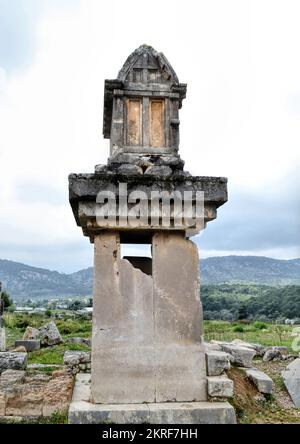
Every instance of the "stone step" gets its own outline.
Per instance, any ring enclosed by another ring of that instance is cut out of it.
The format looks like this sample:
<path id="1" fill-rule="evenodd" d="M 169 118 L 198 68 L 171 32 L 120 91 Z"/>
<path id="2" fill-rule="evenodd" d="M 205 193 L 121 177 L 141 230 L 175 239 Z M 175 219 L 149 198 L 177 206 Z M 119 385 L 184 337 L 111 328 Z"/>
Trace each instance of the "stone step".
<path id="1" fill-rule="evenodd" d="M 225 370 L 229 370 L 230 368 L 230 361 L 231 357 L 228 353 L 220 351 L 214 350 L 206 350 L 205 355 L 206 353 L 207 371 L 209 376 L 217 376 L 222 374 Z"/>
<path id="2" fill-rule="evenodd" d="M 233 381 L 230 379 L 225 375 L 220 375 L 222 376 L 211 376 L 207 377 L 208 387 L 208 392 L 209 396 L 214 397 L 220 397 L 224 398 L 233 397 L 233 393 L 234 385 Z"/>
<path id="3" fill-rule="evenodd" d="M 69 423 L 72 424 L 170 424 L 236 424 L 236 418 L 234 408 L 227 402 L 178 402 L 156 403 L 130 404 L 94 404 L 88 401 L 90 392 L 90 377 L 86 374 L 78 374 L 77 376 L 69 411 Z"/>

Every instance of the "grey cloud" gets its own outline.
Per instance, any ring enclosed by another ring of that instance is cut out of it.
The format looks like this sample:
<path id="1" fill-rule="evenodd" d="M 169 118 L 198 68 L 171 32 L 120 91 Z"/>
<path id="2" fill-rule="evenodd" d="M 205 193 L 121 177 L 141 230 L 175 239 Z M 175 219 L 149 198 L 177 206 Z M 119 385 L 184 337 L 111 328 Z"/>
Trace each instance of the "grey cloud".
<path id="1" fill-rule="evenodd" d="M 208 224 L 207 228 L 201 237 L 195 239 L 198 245 L 205 249 L 220 250 L 249 250 L 254 252 L 263 249 L 283 248 L 300 246 L 300 201 L 299 197 L 300 185 L 300 178 L 296 172 L 281 183 L 274 183 L 258 191 L 243 190 L 229 187 L 229 201 L 219 209 L 217 220 Z"/>

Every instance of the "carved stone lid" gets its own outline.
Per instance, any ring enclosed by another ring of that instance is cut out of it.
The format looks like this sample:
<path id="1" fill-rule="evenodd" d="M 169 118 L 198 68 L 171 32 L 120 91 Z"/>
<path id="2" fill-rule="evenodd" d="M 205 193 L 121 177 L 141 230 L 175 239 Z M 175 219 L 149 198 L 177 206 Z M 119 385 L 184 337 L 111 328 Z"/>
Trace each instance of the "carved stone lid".
<path id="1" fill-rule="evenodd" d="M 159 95 L 168 94 L 174 94 L 178 95 L 179 107 L 181 109 L 182 101 L 186 96 L 186 84 L 180 83 L 176 74 L 170 63 L 164 55 L 148 45 L 143 44 L 132 53 L 127 59 L 119 73 L 117 79 L 109 80 L 105 80 L 104 97 L 103 133 L 104 138 L 110 138 L 112 119 L 113 97 L 115 91 L 131 91 L 139 91 L 150 92 L 148 94 L 159 93 Z"/>
<path id="2" fill-rule="evenodd" d="M 154 75 L 152 79 L 158 83 L 163 82 L 167 82 L 175 84 L 179 84 L 178 78 L 174 70 L 169 62 L 162 52 L 158 53 L 153 47 L 143 44 L 132 53 L 127 59 L 123 66 L 118 75 L 118 80 L 121 80 L 123 82 L 129 81 L 130 76 L 132 72 L 136 69 L 137 71 L 145 69 L 149 70 L 158 71 L 157 74 L 161 74 L 156 77 Z M 151 78 L 149 79 L 151 82 Z M 142 81 L 143 84 L 143 78 Z"/>

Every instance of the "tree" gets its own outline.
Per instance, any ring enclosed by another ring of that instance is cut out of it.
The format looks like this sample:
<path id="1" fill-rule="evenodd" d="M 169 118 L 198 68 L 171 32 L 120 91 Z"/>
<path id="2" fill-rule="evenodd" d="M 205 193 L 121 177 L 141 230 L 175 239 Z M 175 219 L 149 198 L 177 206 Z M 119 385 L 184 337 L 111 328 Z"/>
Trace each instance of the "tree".
<path id="1" fill-rule="evenodd" d="M 52 313 L 50 309 L 48 309 L 45 311 L 45 315 L 50 318 L 52 315 Z"/>
<path id="2" fill-rule="evenodd" d="M 4 291 L 1 294 L 1 300 L 3 300 L 4 304 L 4 309 L 8 309 L 9 307 L 13 305 L 13 301 L 11 297 L 8 292 Z"/>
<path id="3" fill-rule="evenodd" d="M 239 308 L 237 314 L 237 320 L 244 320 L 248 318 L 248 313 L 247 306 L 244 304 L 242 304 Z"/>

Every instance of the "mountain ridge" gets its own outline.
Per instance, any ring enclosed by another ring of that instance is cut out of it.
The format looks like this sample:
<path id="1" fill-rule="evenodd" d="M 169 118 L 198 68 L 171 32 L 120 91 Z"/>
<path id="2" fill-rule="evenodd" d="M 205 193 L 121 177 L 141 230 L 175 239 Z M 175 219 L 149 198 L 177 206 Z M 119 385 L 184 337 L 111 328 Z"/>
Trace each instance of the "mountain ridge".
<path id="1" fill-rule="evenodd" d="M 87 296 L 92 294 L 93 274 L 93 266 L 68 274 L 43 268 L 3 259 L 0 259 L 0 280 L 7 291 L 16 299 L 31 298 L 35 299 L 58 297 L 64 297 Z M 244 283 L 244 284 L 283 285 L 300 284 L 300 258 L 287 260 L 277 259 L 261 256 L 246 256 L 230 255 L 228 256 L 220 256 L 201 259 L 200 268 L 201 284 L 220 284 L 224 283 L 231 284 Z"/>

